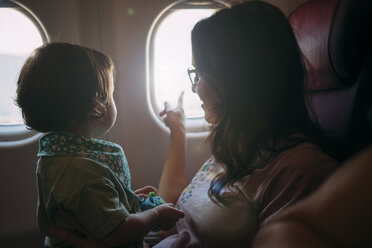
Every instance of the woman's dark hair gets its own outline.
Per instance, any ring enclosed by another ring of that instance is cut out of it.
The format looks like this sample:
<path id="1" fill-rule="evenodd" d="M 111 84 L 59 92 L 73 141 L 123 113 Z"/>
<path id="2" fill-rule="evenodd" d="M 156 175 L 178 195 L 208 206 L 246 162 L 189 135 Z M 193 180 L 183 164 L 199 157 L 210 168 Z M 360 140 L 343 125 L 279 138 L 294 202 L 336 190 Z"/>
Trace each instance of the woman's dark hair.
<path id="1" fill-rule="evenodd" d="M 197 23 L 192 31 L 192 48 L 195 67 L 202 76 L 205 72 L 216 80 L 208 81 L 217 91 L 222 99 L 223 105 L 217 107 L 217 122 L 212 124 L 211 132 L 208 138 L 211 145 L 211 151 L 217 161 L 222 163 L 225 168 L 224 172 L 216 176 L 212 182 L 209 191 L 210 196 L 222 202 L 220 191 L 224 186 L 230 186 L 235 182 L 250 174 L 255 170 L 262 167 L 279 152 L 306 141 L 315 142 L 315 137 L 320 136 L 320 132 L 310 119 L 305 100 L 305 75 L 302 57 L 295 37 L 287 19 L 279 9 L 265 2 L 251 1 L 218 11 L 210 17 Z"/>
<path id="2" fill-rule="evenodd" d="M 67 43 L 60 43 L 55 42 L 45 44 L 35 50 L 33 54 L 27 59 L 21 71 L 17 84 L 17 90 L 16 103 L 22 110 L 22 114 L 26 125 L 33 129 L 41 132 L 45 132 L 70 128 L 85 121 L 89 117 L 99 118 L 105 114 L 105 107 L 102 112 L 97 109 L 97 102 L 102 105 L 108 102 L 111 87 L 110 78 L 114 68 L 113 63 L 110 58 L 97 51 L 84 47 Z"/>

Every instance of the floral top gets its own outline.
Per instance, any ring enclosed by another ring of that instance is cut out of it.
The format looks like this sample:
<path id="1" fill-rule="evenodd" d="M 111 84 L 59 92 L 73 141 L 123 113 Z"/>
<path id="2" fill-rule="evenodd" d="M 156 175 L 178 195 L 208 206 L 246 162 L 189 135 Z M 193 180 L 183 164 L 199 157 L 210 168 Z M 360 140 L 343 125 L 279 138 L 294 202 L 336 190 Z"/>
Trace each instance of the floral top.
<path id="1" fill-rule="evenodd" d="M 224 170 L 223 166 L 217 163 L 213 157 L 206 161 L 179 197 L 176 206 L 185 212 L 185 217 L 179 220 L 169 236 L 153 247 L 156 248 L 187 248 L 211 247 L 215 248 L 224 247 L 249 247 L 257 231 L 265 225 L 283 209 L 303 198 L 317 188 L 328 175 L 337 167 L 338 163 L 311 143 L 304 143 L 279 154 L 262 169 L 258 169 L 252 174 L 235 183 L 230 188 L 222 188 L 221 196 L 228 205 L 218 204 L 207 195 L 214 177 Z"/>

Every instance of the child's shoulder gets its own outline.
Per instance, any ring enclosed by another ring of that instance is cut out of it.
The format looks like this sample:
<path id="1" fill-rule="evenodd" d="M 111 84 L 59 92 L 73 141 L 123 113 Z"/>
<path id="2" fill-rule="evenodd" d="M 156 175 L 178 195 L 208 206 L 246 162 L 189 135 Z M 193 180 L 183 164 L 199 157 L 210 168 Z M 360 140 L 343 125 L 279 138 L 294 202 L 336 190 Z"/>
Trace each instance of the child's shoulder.
<path id="1" fill-rule="evenodd" d="M 67 155 L 65 156 L 50 156 L 40 157 L 38 164 L 42 166 L 47 166 L 45 165 L 56 167 L 70 167 L 73 169 L 96 168 L 97 169 L 103 168 L 101 167 L 106 168 L 102 164 L 97 161 L 90 159 L 86 157 L 78 156 L 71 156 Z"/>
<path id="2" fill-rule="evenodd" d="M 75 156 L 58 156 L 54 157 L 40 157 L 38 164 L 38 173 L 46 176 L 59 178 L 59 180 L 71 180 L 71 178 L 75 178 L 76 180 L 80 180 L 82 184 L 91 184 L 95 182 L 99 182 L 104 181 L 105 178 L 110 177 L 110 173 L 108 173 L 108 168 L 104 165 L 100 163 L 87 158 Z"/>

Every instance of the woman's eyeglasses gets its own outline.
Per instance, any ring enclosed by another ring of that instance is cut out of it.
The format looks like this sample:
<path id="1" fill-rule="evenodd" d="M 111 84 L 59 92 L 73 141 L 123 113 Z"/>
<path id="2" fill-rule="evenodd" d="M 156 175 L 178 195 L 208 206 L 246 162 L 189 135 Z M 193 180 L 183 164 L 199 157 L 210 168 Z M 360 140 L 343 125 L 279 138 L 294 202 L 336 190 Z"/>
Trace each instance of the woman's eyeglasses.
<path id="1" fill-rule="evenodd" d="M 200 79 L 200 78 L 197 72 L 194 68 L 188 68 L 187 70 L 190 81 L 192 85 L 192 92 L 196 93 L 196 86 L 198 83 Z"/>

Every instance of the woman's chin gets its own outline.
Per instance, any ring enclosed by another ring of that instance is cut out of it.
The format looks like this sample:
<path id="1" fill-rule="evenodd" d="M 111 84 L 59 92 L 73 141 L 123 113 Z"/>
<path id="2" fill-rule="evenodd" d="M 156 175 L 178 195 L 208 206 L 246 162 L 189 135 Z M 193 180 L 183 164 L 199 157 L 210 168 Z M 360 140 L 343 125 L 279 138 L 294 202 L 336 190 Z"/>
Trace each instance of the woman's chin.
<path id="1" fill-rule="evenodd" d="M 214 113 L 214 112 L 207 108 L 206 108 L 204 104 L 202 104 L 201 107 L 203 108 L 204 112 L 204 117 L 207 123 L 211 124 L 215 123 L 217 118 L 216 117 Z"/>
<path id="2" fill-rule="evenodd" d="M 210 121 L 210 117 L 208 113 L 204 107 L 204 104 L 201 105 L 201 106 L 204 111 L 204 118 L 207 123 L 211 124 Z"/>
<path id="3" fill-rule="evenodd" d="M 207 123 L 212 124 L 215 122 L 215 118 L 212 118 L 214 117 L 207 114 L 205 114 L 205 119 Z"/>

